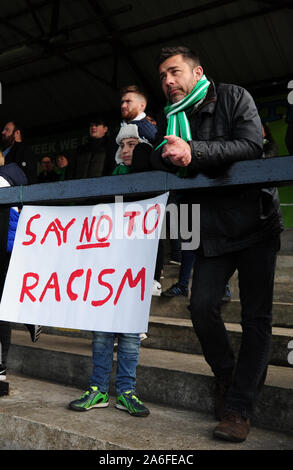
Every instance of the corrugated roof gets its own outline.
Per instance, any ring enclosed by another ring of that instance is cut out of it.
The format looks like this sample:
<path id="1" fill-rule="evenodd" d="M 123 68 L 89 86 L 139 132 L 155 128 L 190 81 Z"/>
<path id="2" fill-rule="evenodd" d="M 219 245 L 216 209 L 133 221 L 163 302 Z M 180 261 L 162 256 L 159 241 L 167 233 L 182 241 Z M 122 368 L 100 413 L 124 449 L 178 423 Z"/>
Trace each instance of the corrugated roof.
<path id="1" fill-rule="evenodd" d="M 283 93 L 289 80 L 293 78 L 292 30 L 293 12 L 291 0 L 233 0 L 211 0 L 172 2 L 168 0 L 131 1 L 109 0 L 18 0 L 12 1 L 1 1 L 0 34 L 0 80 L 2 84 L 2 104 L 0 110 L 2 122 L 10 115 L 25 123 L 25 127 L 50 126 L 54 123 L 72 120 L 96 112 L 104 113 L 119 109 L 119 88 L 125 84 L 138 83 L 145 87 L 151 96 L 151 106 L 159 105 L 163 100 L 154 59 L 163 45 L 186 45 L 199 51 L 206 72 L 215 79 L 244 85 L 253 91 L 257 86 L 276 82 L 275 93 Z"/>

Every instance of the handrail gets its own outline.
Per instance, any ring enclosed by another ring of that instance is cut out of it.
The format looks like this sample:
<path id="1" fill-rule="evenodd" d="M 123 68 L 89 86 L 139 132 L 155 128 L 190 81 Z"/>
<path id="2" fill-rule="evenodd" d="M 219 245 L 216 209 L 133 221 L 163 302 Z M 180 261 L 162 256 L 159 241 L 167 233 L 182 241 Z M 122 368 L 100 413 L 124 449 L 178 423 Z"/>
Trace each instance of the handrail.
<path id="1" fill-rule="evenodd" d="M 224 189 L 246 187 L 276 187 L 293 185 L 293 156 L 288 156 L 237 162 L 221 170 L 220 174 L 211 176 L 201 173 L 192 178 L 180 178 L 173 174 L 161 171 L 156 171 L 85 179 L 64 181 L 6 188 L 1 188 L 0 197 L 0 206 L 12 206 L 21 204 L 38 205 L 60 205 L 70 203 L 81 203 L 108 198 L 113 198 L 117 195 L 140 197 L 172 190 L 185 190 L 189 189 L 198 190 Z"/>

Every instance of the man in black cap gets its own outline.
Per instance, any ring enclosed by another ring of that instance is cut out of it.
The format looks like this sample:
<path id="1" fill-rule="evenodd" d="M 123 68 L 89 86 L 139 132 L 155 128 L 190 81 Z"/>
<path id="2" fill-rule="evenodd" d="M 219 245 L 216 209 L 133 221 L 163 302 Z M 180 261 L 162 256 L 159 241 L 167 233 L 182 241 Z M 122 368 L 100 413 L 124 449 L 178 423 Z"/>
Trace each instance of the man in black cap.
<path id="1" fill-rule="evenodd" d="M 72 159 L 68 168 L 66 179 L 74 179 L 98 177 L 104 175 L 104 169 L 105 157 L 107 142 L 107 137 L 108 127 L 106 121 L 99 117 L 91 119 L 89 130 L 89 139 L 88 143 L 79 147 Z"/>

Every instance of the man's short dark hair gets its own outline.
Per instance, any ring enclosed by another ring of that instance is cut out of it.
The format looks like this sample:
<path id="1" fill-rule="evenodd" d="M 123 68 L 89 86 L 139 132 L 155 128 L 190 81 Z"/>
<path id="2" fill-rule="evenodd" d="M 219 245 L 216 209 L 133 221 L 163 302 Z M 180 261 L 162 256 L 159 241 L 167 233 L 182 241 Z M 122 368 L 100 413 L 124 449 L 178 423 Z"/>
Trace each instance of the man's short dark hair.
<path id="1" fill-rule="evenodd" d="M 120 91 L 120 97 L 122 98 L 125 94 L 130 93 L 135 93 L 143 97 L 144 97 L 145 100 L 148 101 L 148 97 L 147 94 L 144 89 L 136 85 L 127 85 L 129 86 L 124 86 Z"/>
<path id="2" fill-rule="evenodd" d="M 108 127 L 108 124 L 106 119 L 101 116 L 94 116 L 88 121 L 90 121 L 89 124 L 95 124 L 96 126 L 101 125 L 105 126 L 103 127 Z"/>
<path id="3" fill-rule="evenodd" d="M 162 48 L 157 60 L 157 65 L 159 68 L 159 65 L 169 58 L 174 56 L 177 55 L 182 55 L 185 59 L 189 61 L 193 67 L 200 65 L 200 59 L 198 54 L 194 51 L 184 46 L 178 46 L 174 47 L 170 46 L 171 47 L 164 47 Z"/>

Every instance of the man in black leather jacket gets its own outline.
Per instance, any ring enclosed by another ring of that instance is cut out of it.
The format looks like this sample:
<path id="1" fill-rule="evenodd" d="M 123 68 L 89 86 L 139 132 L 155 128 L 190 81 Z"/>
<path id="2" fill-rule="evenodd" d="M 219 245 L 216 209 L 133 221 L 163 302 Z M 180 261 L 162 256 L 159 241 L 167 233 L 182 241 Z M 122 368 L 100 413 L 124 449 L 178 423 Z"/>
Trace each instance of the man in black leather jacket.
<path id="1" fill-rule="evenodd" d="M 245 440 L 250 428 L 250 420 L 258 394 L 264 384 L 268 363 L 271 332 L 273 285 L 276 256 L 279 246 L 282 226 L 277 189 L 271 188 L 266 190 L 252 189 L 234 189 L 204 192 L 190 191 L 186 197 L 189 203 L 199 203 L 201 210 L 200 244 L 196 257 L 190 303 L 190 310 L 195 331 L 201 343 L 203 353 L 216 378 L 216 415 L 220 422 L 214 431 L 216 437 L 239 442 Z M 206 79 L 197 56 L 187 48 L 163 48 L 159 60 L 159 71 L 163 91 L 170 104 L 176 103 L 181 106 L 194 92 L 199 81 L 209 83 L 205 96 L 190 107 L 183 108 L 189 123 L 191 134 L 190 139 L 177 135 L 166 135 L 166 119 L 159 123 L 157 143 L 165 142 L 152 153 L 149 162 L 132 162 L 136 170 L 157 169 L 177 173 L 180 168 L 188 177 L 203 171 L 210 176 L 224 176 L 228 166 L 236 161 L 263 158 L 263 143 L 261 123 L 254 101 L 246 90 L 235 85 L 221 84 L 217 85 Z M 225 286 L 237 268 L 238 269 L 242 317 L 241 325 L 243 330 L 240 351 L 236 362 L 220 312 L 221 300 Z"/>

